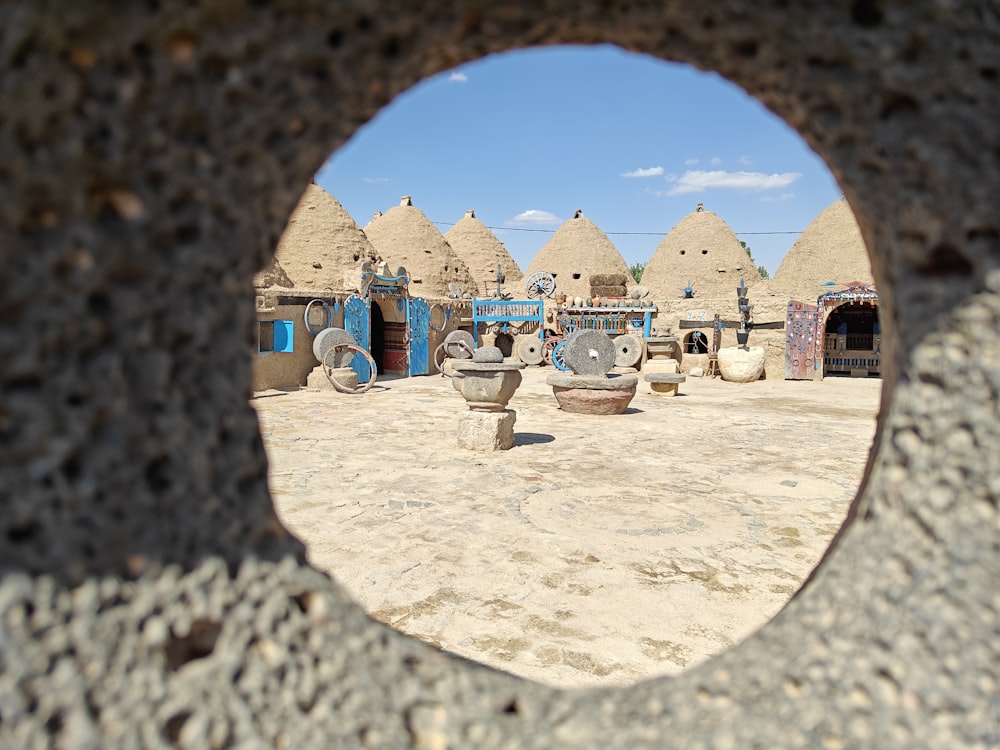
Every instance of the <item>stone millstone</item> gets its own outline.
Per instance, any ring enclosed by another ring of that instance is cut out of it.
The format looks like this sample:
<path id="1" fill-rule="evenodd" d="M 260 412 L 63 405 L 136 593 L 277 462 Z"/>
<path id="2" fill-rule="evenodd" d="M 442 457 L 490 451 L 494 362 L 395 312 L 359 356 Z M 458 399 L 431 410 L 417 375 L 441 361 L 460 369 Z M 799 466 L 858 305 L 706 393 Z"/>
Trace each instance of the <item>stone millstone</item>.
<path id="1" fill-rule="evenodd" d="M 615 359 L 614 363 L 615 367 L 633 367 L 640 361 L 643 351 L 643 345 L 641 340 L 634 336 L 627 334 L 623 334 L 614 339 L 614 343 L 616 351 Z"/>
<path id="2" fill-rule="evenodd" d="M 563 356 L 564 362 L 576 375 L 595 376 L 605 376 L 615 364 L 616 354 L 615 344 L 607 334 L 596 330 L 581 330 L 572 334 L 567 341 Z"/>
<path id="3" fill-rule="evenodd" d="M 334 368 L 348 367 L 356 353 L 345 348 L 337 352 L 332 358 L 330 362 L 324 362 L 324 358 L 329 350 L 340 344 L 356 345 L 356 341 L 352 334 L 341 328 L 332 327 L 321 330 L 314 338 L 312 345 L 314 355 L 319 362 Z"/>
<path id="4" fill-rule="evenodd" d="M 473 336 L 468 331 L 462 330 L 456 330 L 449 333 L 445 338 L 443 342 L 445 351 L 449 357 L 461 359 L 467 359 L 472 357 L 472 353 L 475 347 L 475 342 Z"/>
<path id="5" fill-rule="evenodd" d="M 496 412 L 467 411 L 460 415 L 457 440 L 458 447 L 473 450 L 484 451 L 507 450 L 514 445 L 514 425 L 516 421 L 516 411 L 509 409 Z"/>
<path id="6" fill-rule="evenodd" d="M 527 365 L 539 365 L 543 360 L 542 343 L 535 335 L 523 338 L 518 344 L 517 349 L 518 358 Z"/>

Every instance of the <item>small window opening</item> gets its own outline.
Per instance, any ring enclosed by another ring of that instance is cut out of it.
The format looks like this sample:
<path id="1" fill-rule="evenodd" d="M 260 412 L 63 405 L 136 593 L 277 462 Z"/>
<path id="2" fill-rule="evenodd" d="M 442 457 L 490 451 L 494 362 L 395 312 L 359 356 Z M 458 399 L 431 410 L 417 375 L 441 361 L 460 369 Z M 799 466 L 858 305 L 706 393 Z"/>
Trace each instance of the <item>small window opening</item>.
<path id="1" fill-rule="evenodd" d="M 575 273 L 571 275 L 574 280 L 578 280 L 581 278 L 581 274 L 579 273 Z"/>
<path id="2" fill-rule="evenodd" d="M 684 255 L 686 254 L 686 251 L 682 249 L 682 250 L 679 251 L 679 254 L 683 256 Z"/>
<path id="3" fill-rule="evenodd" d="M 273 321 L 258 321 L 257 341 L 258 341 L 258 353 L 277 352 L 293 352 L 294 332 L 294 322 L 289 320 L 275 320 Z"/>
<path id="4" fill-rule="evenodd" d="M 702 249 L 701 252 L 702 255 L 707 255 L 708 253 L 708 249 Z"/>

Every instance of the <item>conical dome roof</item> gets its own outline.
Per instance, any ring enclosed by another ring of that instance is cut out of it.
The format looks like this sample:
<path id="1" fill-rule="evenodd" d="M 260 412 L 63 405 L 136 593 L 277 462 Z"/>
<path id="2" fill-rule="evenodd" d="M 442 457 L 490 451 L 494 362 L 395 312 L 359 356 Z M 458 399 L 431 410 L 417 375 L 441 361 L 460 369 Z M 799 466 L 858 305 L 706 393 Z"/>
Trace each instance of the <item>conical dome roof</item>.
<path id="1" fill-rule="evenodd" d="M 430 297 L 449 297 L 449 283 L 457 283 L 462 291 L 476 293 L 476 284 L 465 263 L 460 259 L 441 233 L 420 210 L 413 206 L 409 196 L 404 196 L 399 205 L 390 209 L 381 216 L 377 215 L 366 225 L 364 230 L 376 251 L 388 264 L 393 272 L 402 265 L 410 275 L 410 293 L 417 296 Z"/>
<path id="2" fill-rule="evenodd" d="M 375 252 L 364 233 L 338 201 L 315 183 L 308 186 L 291 216 L 278 244 L 276 258 L 296 288 L 341 290 L 345 288 L 345 275 L 351 274 L 360 262 L 375 262 Z"/>
<path id="3" fill-rule="evenodd" d="M 558 289 L 570 296 L 589 297 L 591 292 L 590 281 L 591 275 L 624 274 L 628 285 L 634 285 L 628 265 L 616 247 L 594 222 L 583 216 L 581 211 L 577 211 L 574 217 L 565 221 L 536 255 L 524 273 L 526 277 L 542 272 L 553 275 Z"/>
<path id="4" fill-rule="evenodd" d="M 522 271 L 503 245 L 481 220 L 476 217 L 474 211 L 469 210 L 462 219 L 450 228 L 444 235 L 445 239 L 464 262 L 477 282 L 494 282 L 498 263 L 505 277 L 507 286 L 518 284 L 523 276 Z"/>
<path id="5" fill-rule="evenodd" d="M 682 218 L 664 238 L 645 267 L 640 283 L 650 290 L 650 296 L 655 300 L 671 300 L 683 298 L 683 288 L 690 284 L 694 291 L 695 298 L 732 298 L 741 278 L 747 287 L 763 281 L 756 267 L 727 223 L 712 211 L 706 211 L 700 203 L 697 210 Z"/>
<path id="6" fill-rule="evenodd" d="M 873 276 L 867 250 L 855 217 L 847 201 L 841 198 L 829 206 L 806 228 L 786 255 L 769 285 L 771 289 L 792 298 L 806 300 L 813 299 L 826 291 L 822 285 L 829 281 L 841 283 L 855 281 L 872 282 Z"/>
<path id="7" fill-rule="evenodd" d="M 278 262 L 276 258 L 272 257 L 266 266 L 254 276 L 253 287 L 259 289 L 275 286 L 292 288 L 294 286 L 287 274 Z"/>

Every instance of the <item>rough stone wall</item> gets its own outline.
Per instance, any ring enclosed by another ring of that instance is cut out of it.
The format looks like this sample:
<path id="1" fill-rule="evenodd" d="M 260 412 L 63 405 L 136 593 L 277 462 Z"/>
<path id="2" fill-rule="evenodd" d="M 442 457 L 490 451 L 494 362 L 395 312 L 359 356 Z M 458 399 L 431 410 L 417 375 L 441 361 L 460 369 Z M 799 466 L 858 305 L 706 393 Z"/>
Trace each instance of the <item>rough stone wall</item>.
<path id="1" fill-rule="evenodd" d="M 0 435 L 0 745 L 21 747 L 511 747 L 987 747 L 996 744 L 1000 413 L 1000 227 L 995 209 L 1000 181 L 1000 20 L 993 2 L 916 4 L 890 0 L 787 3 L 776 0 L 721 0 L 710 4 L 501 0 L 229 3 L 128 5 L 14 0 L 0 6 Z M 617 689 L 567 693 L 540 687 L 448 656 L 372 622 L 329 580 L 304 564 L 301 545 L 280 528 L 268 495 L 265 453 L 247 397 L 251 385 L 252 277 L 267 259 L 301 191 L 329 153 L 396 94 L 432 73 L 505 48 L 552 42 L 605 42 L 714 70 L 746 89 L 790 124 L 827 160 L 856 212 L 879 285 L 889 369 L 873 459 L 847 525 L 809 582 L 775 619 L 742 644 L 684 675 Z"/>

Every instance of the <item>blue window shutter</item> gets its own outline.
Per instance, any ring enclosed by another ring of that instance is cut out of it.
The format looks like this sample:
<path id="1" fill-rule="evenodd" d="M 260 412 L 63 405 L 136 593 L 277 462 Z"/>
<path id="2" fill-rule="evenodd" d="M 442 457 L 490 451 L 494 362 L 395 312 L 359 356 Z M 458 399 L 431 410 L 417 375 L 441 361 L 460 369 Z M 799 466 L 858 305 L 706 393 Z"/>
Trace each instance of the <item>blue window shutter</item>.
<path id="1" fill-rule="evenodd" d="M 273 351 L 278 352 L 293 352 L 294 336 L 294 322 L 289 320 L 274 320 L 274 346 Z"/>

